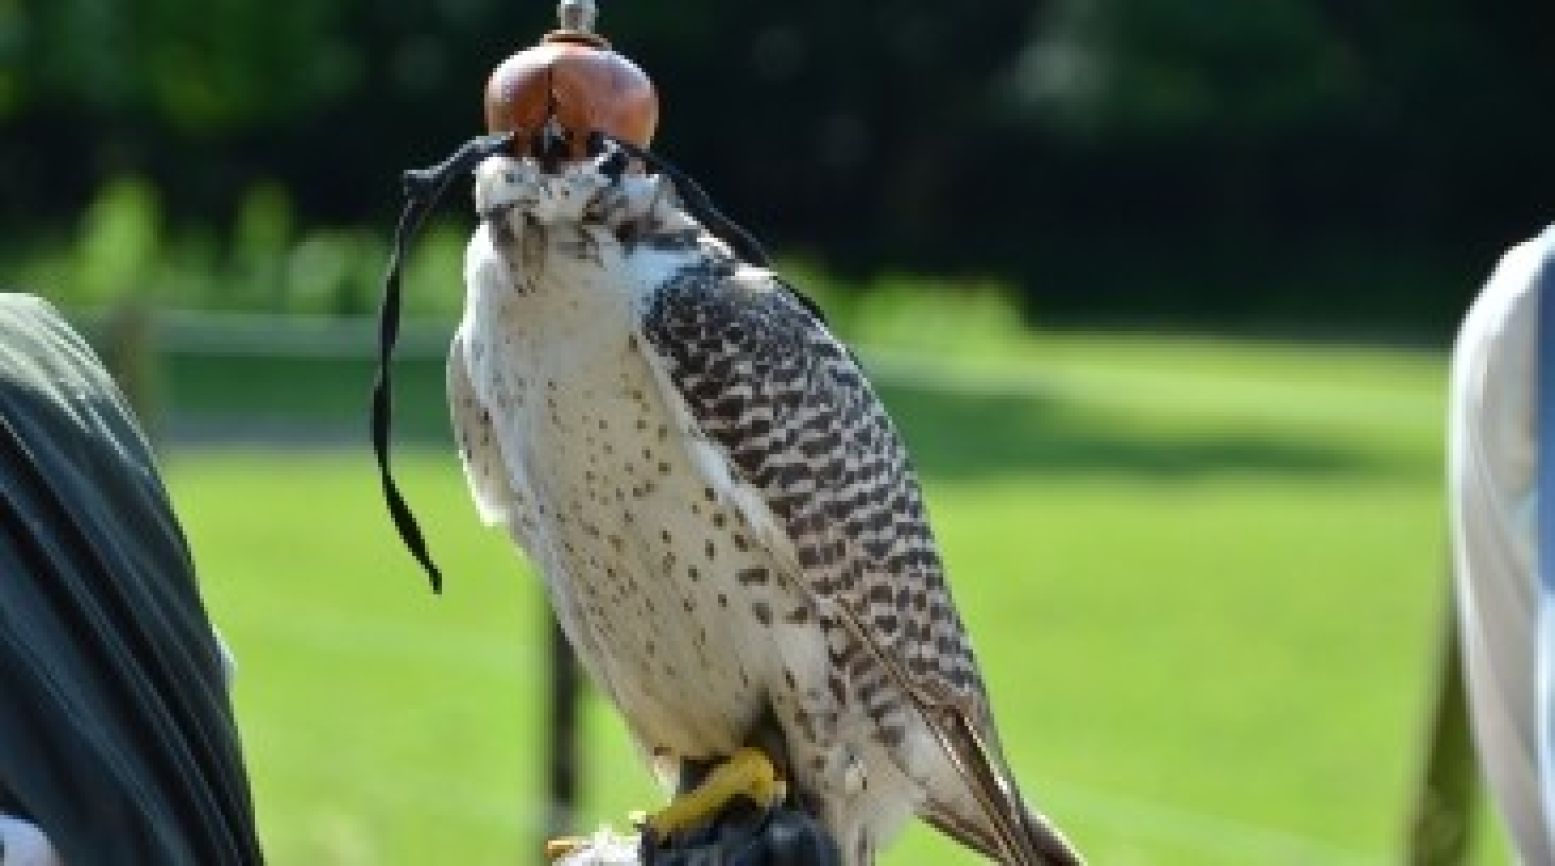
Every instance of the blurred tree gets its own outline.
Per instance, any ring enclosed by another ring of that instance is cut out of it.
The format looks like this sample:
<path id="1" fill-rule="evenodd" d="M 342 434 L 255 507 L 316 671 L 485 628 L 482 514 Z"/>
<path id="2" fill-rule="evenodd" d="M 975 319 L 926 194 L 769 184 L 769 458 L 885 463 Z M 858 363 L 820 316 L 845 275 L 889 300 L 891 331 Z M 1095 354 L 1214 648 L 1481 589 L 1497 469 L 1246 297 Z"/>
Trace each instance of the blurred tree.
<path id="1" fill-rule="evenodd" d="M 160 219 L 156 191 L 145 181 L 137 178 L 119 180 L 106 186 L 86 210 L 79 229 L 76 258 L 79 270 L 69 301 L 86 306 L 102 306 L 126 295 L 147 293 L 158 253 Z"/>
<path id="2" fill-rule="evenodd" d="M 286 256 L 292 244 L 293 220 L 289 198 L 284 190 L 271 182 L 255 186 L 245 195 L 239 207 L 233 232 L 235 273 L 231 274 L 233 286 L 249 296 L 246 307 L 264 309 L 273 312 L 283 312 L 288 308 Z"/>
<path id="3" fill-rule="evenodd" d="M 658 80 L 665 103 L 659 150 L 691 169 L 752 229 L 857 278 L 891 269 L 978 272 L 1020 281 L 1046 312 L 1162 314 L 1453 321 L 1472 281 L 1498 249 L 1548 218 L 1537 191 L 1555 187 L 1555 163 L 1541 157 L 1555 125 L 1555 68 L 1541 36 L 1555 31 L 1555 6 L 1530 0 L 1470 4 L 1431 0 L 1050 0 L 1036 5 L 1005 0 L 882 0 L 864 5 L 802 0 L 783 4 L 603 2 L 604 29 Z M 0 224 L 34 238 L 72 223 L 105 183 L 129 174 L 151 180 L 176 231 L 198 226 L 230 238 L 258 178 L 280 185 L 295 216 L 292 240 L 323 226 L 391 224 L 399 168 L 431 162 L 480 128 L 480 90 L 491 67 L 552 25 L 552 3 L 498 0 L 0 0 Z"/>
<path id="4" fill-rule="evenodd" d="M 1037 36 L 1018 59 L 1016 93 L 1035 115 L 1047 114 L 1094 138 L 1119 137 L 1146 142 L 1209 134 L 1257 139 L 1274 139 L 1332 115 L 1336 110 L 1354 110 L 1361 98 L 1358 70 L 1318 8 L 1303 0 L 1249 0 L 1187 4 L 1176 0 L 1060 0 L 1049 9 Z"/>

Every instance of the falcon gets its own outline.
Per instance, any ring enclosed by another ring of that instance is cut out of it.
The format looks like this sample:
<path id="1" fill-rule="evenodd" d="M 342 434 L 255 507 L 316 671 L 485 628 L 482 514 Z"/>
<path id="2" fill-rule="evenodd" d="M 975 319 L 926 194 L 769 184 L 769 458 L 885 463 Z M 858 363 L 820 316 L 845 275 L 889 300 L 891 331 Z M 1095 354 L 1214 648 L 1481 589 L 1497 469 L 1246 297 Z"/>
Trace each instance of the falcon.
<path id="1" fill-rule="evenodd" d="M 722 223 L 698 188 L 629 143 L 604 137 L 592 159 L 565 162 L 499 152 L 476 168 L 475 200 L 480 222 L 467 247 L 465 312 L 450 349 L 447 387 L 461 459 L 481 519 L 508 531 L 542 576 L 559 620 L 587 670 L 620 711 L 638 745 L 672 778 L 696 767 L 715 767 L 704 781 L 647 821 L 650 834 L 668 837 L 708 820 L 736 790 L 765 804 L 796 803 L 822 823 L 848 865 L 864 866 L 914 814 L 999 863 L 1027 866 L 1080 864 L 1080 856 L 1044 817 L 1028 808 L 1004 759 L 973 649 L 950 594 L 915 472 L 901 438 L 854 357 L 809 303 L 734 235 L 709 229 Z"/>

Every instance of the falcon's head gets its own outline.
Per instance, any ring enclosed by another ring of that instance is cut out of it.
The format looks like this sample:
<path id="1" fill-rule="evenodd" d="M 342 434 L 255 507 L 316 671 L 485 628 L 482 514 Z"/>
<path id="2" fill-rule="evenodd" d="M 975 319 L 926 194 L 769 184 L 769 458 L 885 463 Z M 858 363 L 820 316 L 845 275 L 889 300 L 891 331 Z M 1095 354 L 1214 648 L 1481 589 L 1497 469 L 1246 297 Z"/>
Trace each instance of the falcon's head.
<path id="1" fill-rule="evenodd" d="M 529 156 L 493 156 L 482 162 L 475 172 L 476 209 L 482 219 L 520 229 L 524 224 L 545 226 L 593 224 L 616 230 L 629 224 L 647 221 L 662 223 L 683 218 L 672 204 L 673 196 L 663 177 L 636 171 L 631 158 L 614 143 L 606 142 L 600 155 L 592 160 L 547 164 L 547 160 Z"/>

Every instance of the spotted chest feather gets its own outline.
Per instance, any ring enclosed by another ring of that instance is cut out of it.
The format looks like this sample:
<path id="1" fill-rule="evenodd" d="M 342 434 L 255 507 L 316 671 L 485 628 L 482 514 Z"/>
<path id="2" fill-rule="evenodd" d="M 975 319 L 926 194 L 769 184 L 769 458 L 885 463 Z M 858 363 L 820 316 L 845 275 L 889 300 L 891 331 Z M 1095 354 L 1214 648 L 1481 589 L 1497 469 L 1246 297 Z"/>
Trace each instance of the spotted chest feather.
<path id="1" fill-rule="evenodd" d="M 1031 847 L 1021 840 L 1036 827 L 1003 763 L 972 649 L 951 597 L 915 473 L 898 433 L 854 358 L 801 297 L 766 269 L 742 263 L 662 193 L 659 179 L 573 168 L 553 178 L 527 162 L 493 158 L 477 174 L 477 206 L 484 218 L 466 257 L 467 310 L 450 361 L 450 395 L 466 469 L 486 520 L 506 524 L 545 576 L 558 617 L 591 673 L 622 710 L 638 741 L 656 756 L 704 759 L 732 753 L 768 718 L 779 725 L 796 796 L 821 816 L 854 865 L 871 863 L 874 849 L 913 810 L 974 848 L 997 856 Z"/>

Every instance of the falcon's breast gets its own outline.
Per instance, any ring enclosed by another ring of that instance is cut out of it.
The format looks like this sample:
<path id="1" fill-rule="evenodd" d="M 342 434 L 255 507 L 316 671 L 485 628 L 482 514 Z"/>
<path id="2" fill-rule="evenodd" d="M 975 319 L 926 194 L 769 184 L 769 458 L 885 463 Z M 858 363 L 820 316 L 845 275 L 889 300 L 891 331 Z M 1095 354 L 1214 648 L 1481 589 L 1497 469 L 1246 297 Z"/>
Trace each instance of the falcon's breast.
<path id="1" fill-rule="evenodd" d="M 644 250 L 630 258 L 606 236 L 583 257 L 576 236 L 558 232 L 544 252 L 545 267 L 525 267 L 524 241 L 483 227 L 471 244 L 467 310 L 450 354 L 449 384 L 455 425 L 471 488 L 487 521 L 505 524 L 544 577 L 562 626 L 596 681 L 611 695 L 646 748 L 669 756 L 706 758 L 734 751 L 754 725 L 773 683 L 785 683 L 784 651 L 822 656 L 805 600 L 776 578 L 778 564 L 734 496 L 726 470 L 721 477 L 689 438 L 678 396 L 663 392 L 656 354 L 641 335 L 641 315 L 665 275 L 699 259 L 696 250 Z"/>
<path id="2" fill-rule="evenodd" d="M 741 262 L 645 178 L 610 180 L 579 168 L 547 179 L 526 163 L 493 160 L 478 173 L 477 197 L 486 218 L 469 247 L 466 314 L 451 356 L 450 385 L 465 467 L 487 519 L 504 522 L 544 576 L 559 618 L 580 657 L 647 749 L 669 757 L 702 758 L 732 754 L 766 718 L 780 726 L 793 779 L 857 862 L 870 862 L 873 848 L 915 809 L 959 839 L 992 855 L 1031 862 L 1032 839 L 1060 853 L 1067 848 L 1024 804 L 1003 762 L 971 645 L 952 602 L 916 476 L 901 439 L 855 359 L 802 298 L 769 270 Z"/>

